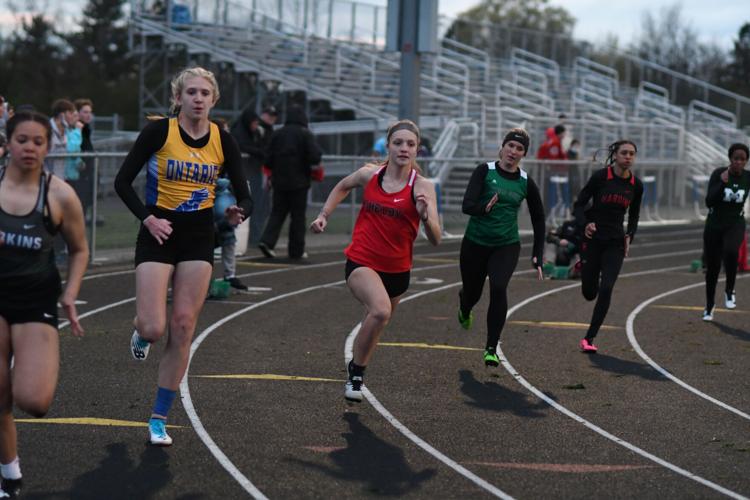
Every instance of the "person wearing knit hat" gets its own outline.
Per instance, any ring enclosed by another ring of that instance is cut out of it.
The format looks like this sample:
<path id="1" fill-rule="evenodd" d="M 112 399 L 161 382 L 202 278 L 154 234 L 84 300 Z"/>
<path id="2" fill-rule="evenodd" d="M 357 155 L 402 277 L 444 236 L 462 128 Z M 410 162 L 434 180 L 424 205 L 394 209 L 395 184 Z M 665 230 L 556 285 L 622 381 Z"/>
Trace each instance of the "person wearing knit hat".
<path id="1" fill-rule="evenodd" d="M 462 207 L 463 213 L 470 216 L 460 250 L 460 266 L 462 285 L 459 295 L 458 321 L 463 328 L 468 330 L 473 324 L 472 308 L 479 302 L 487 275 L 490 283 L 490 300 L 487 316 L 487 332 L 484 360 L 485 366 L 498 366 L 497 345 L 504 325 L 507 312 L 507 286 L 517 264 L 520 252 L 520 239 L 518 227 L 518 211 L 524 198 L 527 203 L 533 227 L 534 239 L 531 262 L 537 271 L 538 279 L 543 280 L 542 257 L 545 233 L 545 214 L 538 186 L 519 165 L 529 149 L 529 135 L 524 129 L 514 128 L 507 132 L 502 143 L 498 161 L 479 164 L 474 171 L 465 192 Z"/>

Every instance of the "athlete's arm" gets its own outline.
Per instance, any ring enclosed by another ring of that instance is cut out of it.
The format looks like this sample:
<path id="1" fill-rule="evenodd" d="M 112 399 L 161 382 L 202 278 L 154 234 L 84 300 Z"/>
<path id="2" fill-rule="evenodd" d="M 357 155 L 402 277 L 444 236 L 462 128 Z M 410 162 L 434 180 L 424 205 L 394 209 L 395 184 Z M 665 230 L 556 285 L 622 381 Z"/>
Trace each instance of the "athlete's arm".
<path id="1" fill-rule="evenodd" d="M 466 189 L 462 204 L 462 211 L 464 214 L 477 216 L 486 214 L 486 205 L 479 202 L 484 187 L 484 183 L 488 170 L 488 165 L 485 163 L 477 166 L 473 172 Z"/>
<path id="2" fill-rule="evenodd" d="M 220 129 L 220 135 L 224 159 L 223 169 L 227 174 L 232 186 L 232 190 L 237 200 L 237 205 L 242 211 L 242 218 L 249 217 L 252 211 L 253 203 L 242 164 L 241 152 L 234 138 L 227 132 Z"/>
<path id="3" fill-rule="evenodd" d="M 414 188 L 414 192 L 416 203 L 416 207 L 422 221 L 425 231 L 426 236 L 432 245 L 438 245 L 441 240 L 441 231 L 439 217 L 437 210 L 437 198 L 434 183 L 421 176 L 417 176 Z"/>
<path id="4" fill-rule="evenodd" d="M 541 267 L 543 263 L 543 252 L 545 236 L 545 214 L 543 204 L 539 190 L 534 181 L 529 177 L 527 177 L 527 203 L 532 224 L 534 236 L 534 240 L 532 254 L 532 262 L 535 267 Z"/>
<path id="5" fill-rule="evenodd" d="M 137 218 L 142 221 L 150 214 L 143 202 L 139 198 L 132 184 L 139 172 L 147 162 L 165 143 L 168 133 L 169 119 L 164 119 L 151 122 L 144 127 L 120 168 L 114 182 L 115 190 L 126 205 Z"/>
<path id="6" fill-rule="evenodd" d="M 359 186 L 365 186 L 375 172 L 381 165 L 377 164 L 367 164 L 338 182 L 331 191 L 319 214 L 311 224 L 310 229 L 317 234 L 323 232 L 327 224 L 328 218 L 335 209 L 349 194 L 351 190 Z"/>
<path id="7" fill-rule="evenodd" d="M 84 333 L 78 318 L 75 303 L 87 265 L 89 257 L 89 248 L 86 240 L 84 216 L 80 200 L 71 186 L 58 178 L 52 177 L 49 194 L 53 224 L 60 226 L 61 234 L 68 247 L 68 271 L 66 287 L 59 300 L 62 307 L 71 324 L 71 331 L 76 336 L 80 336 Z"/>
<path id="8" fill-rule="evenodd" d="M 628 221 L 626 235 L 628 239 L 628 244 L 632 243 L 638 226 L 640 209 L 643 193 L 643 185 L 640 180 L 636 180 L 634 196 L 629 206 L 628 215 Z"/>
<path id="9" fill-rule="evenodd" d="M 711 208 L 717 205 L 722 200 L 724 183 L 721 177 L 723 171 L 728 170 L 725 168 L 718 168 L 713 171 L 709 180 L 707 189 L 705 202 L 707 207 Z"/>

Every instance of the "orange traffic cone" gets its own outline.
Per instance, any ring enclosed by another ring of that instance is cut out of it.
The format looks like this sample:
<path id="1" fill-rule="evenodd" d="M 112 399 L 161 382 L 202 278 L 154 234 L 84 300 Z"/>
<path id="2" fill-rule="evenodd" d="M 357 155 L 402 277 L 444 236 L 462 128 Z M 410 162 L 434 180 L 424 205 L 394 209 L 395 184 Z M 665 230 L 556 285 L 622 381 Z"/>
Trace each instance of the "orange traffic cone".
<path id="1" fill-rule="evenodd" d="M 745 233 L 744 237 L 739 249 L 738 264 L 738 270 L 741 272 L 745 272 L 750 271 L 750 267 L 748 264 L 747 234 L 747 233 Z"/>

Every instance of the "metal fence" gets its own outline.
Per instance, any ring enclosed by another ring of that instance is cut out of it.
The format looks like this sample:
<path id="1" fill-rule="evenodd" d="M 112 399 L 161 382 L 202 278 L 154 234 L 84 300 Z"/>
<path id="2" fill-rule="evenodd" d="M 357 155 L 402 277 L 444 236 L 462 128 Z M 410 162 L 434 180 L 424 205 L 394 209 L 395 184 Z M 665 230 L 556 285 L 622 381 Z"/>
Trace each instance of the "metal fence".
<path id="1" fill-rule="evenodd" d="M 80 180 L 71 182 L 82 198 L 86 216 L 86 225 L 92 260 L 115 259 L 132 252 L 139 226 L 139 222 L 121 201 L 114 191 L 114 178 L 127 152 L 49 155 L 48 160 L 82 158 L 89 172 L 82 175 Z M 645 224 L 664 224 L 695 221 L 703 217 L 705 190 L 708 176 L 693 177 L 690 173 L 696 165 L 678 161 L 639 161 L 633 169 L 644 183 L 645 189 L 640 221 Z M 570 215 L 570 203 L 594 170 L 603 167 L 600 163 L 585 161 L 554 162 L 524 159 L 521 165 L 538 186 L 542 194 L 549 225 L 557 225 Z M 419 158 L 422 171 L 427 173 L 430 163 L 439 162 L 452 171 L 442 183 L 436 181 L 442 224 L 447 234 L 461 234 L 468 219 L 461 211 L 460 207 L 466 183 L 474 167 L 494 158 L 471 157 L 467 158 Z M 312 220 L 335 184 L 345 176 L 367 163 L 381 161 L 377 158 L 360 156 L 325 156 L 323 162 L 327 174 L 322 182 L 314 182 L 309 192 L 308 220 Z M 328 231 L 344 234 L 351 233 L 361 204 L 361 190 L 354 190 L 331 216 Z M 138 194 L 145 191 L 145 168 L 133 183 Z M 525 203 L 518 217 L 521 228 L 529 228 L 530 224 Z"/>

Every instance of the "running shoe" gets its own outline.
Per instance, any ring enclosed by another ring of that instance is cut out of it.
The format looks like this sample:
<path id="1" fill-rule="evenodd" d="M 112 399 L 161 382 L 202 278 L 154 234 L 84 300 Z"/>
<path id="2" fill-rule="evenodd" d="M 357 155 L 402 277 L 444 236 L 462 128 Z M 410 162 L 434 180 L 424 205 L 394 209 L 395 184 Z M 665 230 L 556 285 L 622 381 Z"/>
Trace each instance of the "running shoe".
<path id="1" fill-rule="evenodd" d="M 363 375 L 356 376 L 351 373 L 351 361 L 347 367 L 348 379 L 345 385 L 345 399 L 354 402 L 361 402 L 363 399 L 362 389 L 363 385 Z"/>
<path id="2" fill-rule="evenodd" d="M 22 486 L 22 479 L 8 479 L 2 478 L 2 489 L 0 489 L 0 498 L 19 498 L 21 494 Z"/>
<path id="3" fill-rule="evenodd" d="M 584 338 L 579 342 L 579 346 L 582 352 L 587 353 L 596 353 L 598 350 L 598 348 L 586 338 Z"/>
<path id="4" fill-rule="evenodd" d="M 150 348 L 150 343 L 140 337 L 137 330 L 134 330 L 130 343 L 131 353 L 134 359 L 138 361 L 143 361 L 147 358 Z"/>
<path id="5" fill-rule="evenodd" d="M 155 418 L 151 418 L 148 423 L 150 436 L 150 444 L 158 446 L 168 446 L 172 445 L 172 439 L 166 432 L 166 420 Z"/>
<path id="6" fill-rule="evenodd" d="M 702 320 L 708 322 L 713 321 L 714 317 L 713 315 L 714 313 L 714 307 L 709 308 L 711 309 L 706 308 L 703 313 Z"/>
<path id="7" fill-rule="evenodd" d="M 258 244 L 258 247 L 264 255 L 265 257 L 270 258 L 275 258 L 276 254 L 274 250 L 270 248 L 270 247 L 266 244 L 262 242 Z"/>
<path id="8" fill-rule="evenodd" d="M 493 350 L 486 349 L 483 356 L 484 362 L 486 366 L 495 367 L 499 365 L 500 361 L 498 356 L 496 352 L 492 351 Z"/>
<path id="9" fill-rule="evenodd" d="M 239 290 L 246 291 L 248 290 L 248 286 L 243 283 L 239 278 L 235 277 L 230 277 L 232 278 L 224 278 L 224 281 L 228 282 L 231 287 Z"/>
<path id="10" fill-rule="evenodd" d="M 460 324 L 463 329 L 468 330 L 472 328 L 474 316 L 472 311 L 466 316 L 464 316 L 459 306 L 458 315 L 458 320 Z"/>
<path id="11" fill-rule="evenodd" d="M 734 291 L 727 293 L 725 291 L 725 305 L 727 309 L 735 309 L 736 307 L 736 296 Z"/>

